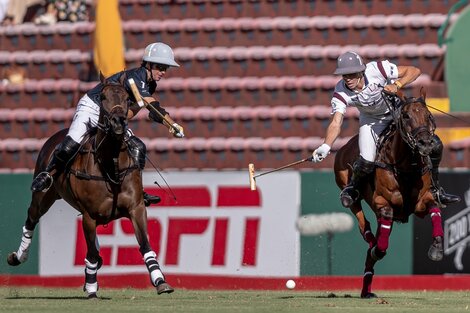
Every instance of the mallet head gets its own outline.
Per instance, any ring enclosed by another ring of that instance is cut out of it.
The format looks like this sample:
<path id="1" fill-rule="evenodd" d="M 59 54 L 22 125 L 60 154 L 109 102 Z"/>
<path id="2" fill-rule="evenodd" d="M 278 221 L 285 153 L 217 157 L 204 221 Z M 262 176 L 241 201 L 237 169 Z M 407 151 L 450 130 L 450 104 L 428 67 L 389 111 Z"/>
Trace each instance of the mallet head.
<path id="1" fill-rule="evenodd" d="M 255 171 L 253 162 L 252 164 L 251 162 L 248 166 L 249 178 L 250 188 L 252 191 L 256 190 L 255 174 L 254 171 Z"/>

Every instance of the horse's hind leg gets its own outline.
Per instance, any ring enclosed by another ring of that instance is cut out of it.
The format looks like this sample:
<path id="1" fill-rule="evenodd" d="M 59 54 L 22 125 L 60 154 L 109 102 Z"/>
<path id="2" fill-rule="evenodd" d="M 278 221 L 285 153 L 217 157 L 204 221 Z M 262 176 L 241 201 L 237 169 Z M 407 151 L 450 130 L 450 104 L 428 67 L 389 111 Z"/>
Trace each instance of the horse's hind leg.
<path id="1" fill-rule="evenodd" d="M 9 254 L 7 258 L 8 265 L 16 266 L 27 261 L 29 250 L 32 240 L 35 228 L 41 218 L 59 197 L 53 189 L 50 189 L 47 193 L 35 192 L 32 195 L 32 200 L 28 209 L 28 215 L 24 226 L 23 226 L 21 243 L 17 251 Z"/>
<path id="2" fill-rule="evenodd" d="M 443 258 L 443 233 L 441 213 L 440 209 L 437 206 L 430 209 L 429 212 L 430 213 L 433 227 L 433 241 L 428 251 L 428 256 L 431 260 L 436 261 L 441 261 Z"/>
<path id="3" fill-rule="evenodd" d="M 155 252 L 152 249 L 148 240 L 147 233 L 147 222 L 145 206 L 141 205 L 135 210 L 131 211 L 130 218 L 133 224 L 134 229 L 136 238 L 138 242 L 140 249 L 139 249 L 144 259 L 144 261 L 149 272 L 152 285 L 156 288 L 158 294 L 166 293 L 170 293 L 175 290 L 167 283 L 156 258 L 157 256 Z"/>
<path id="4" fill-rule="evenodd" d="M 82 225 L 87 246 L 87 252 L 85 260 L 85 283 L 83 289 L 85 291 L 88 293 L 88 298 L 96 298 L 98 289 L 99 289 L 97 279 L 97 273 L 102 264 L 102 259 L 99 254 L 99 250 L 97 242 L 96 229 L 96 221 L 91 218 L 87 213 L 83 213 Z"/>
<path id="5" fill-rule="evenodd" d="M 378 217 L 378 225 L 376 239 L 377 237 L 377 244 L 369 249 L 367 252 L 365 266 L 363 281 L 363 285 L 361 293 L 361 298 L 366 298 L 377 297 L 371 290 L 372 282 L 374 274 L 374 266 L 377 261 L 382 259 L 386 255 L 386 251 L 388 248 L 389 243 L 389 239 L 391 232 L 393 224 L 393 210 L 389 207 L 384 207 L 380 209 L 380 213 Z"/>

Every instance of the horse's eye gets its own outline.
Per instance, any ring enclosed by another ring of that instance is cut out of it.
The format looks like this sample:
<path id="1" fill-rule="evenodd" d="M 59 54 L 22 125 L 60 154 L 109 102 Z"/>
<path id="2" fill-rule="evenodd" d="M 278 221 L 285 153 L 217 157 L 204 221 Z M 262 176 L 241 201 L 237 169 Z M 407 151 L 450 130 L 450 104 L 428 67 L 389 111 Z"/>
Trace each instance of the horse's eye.
<path id="1" fill-rule="evenodd" d="M 407 114 L 409 113 L 403 113 L 403 117 L 404 119 L 409 120 L 410 118 L 411 117 Z"/>

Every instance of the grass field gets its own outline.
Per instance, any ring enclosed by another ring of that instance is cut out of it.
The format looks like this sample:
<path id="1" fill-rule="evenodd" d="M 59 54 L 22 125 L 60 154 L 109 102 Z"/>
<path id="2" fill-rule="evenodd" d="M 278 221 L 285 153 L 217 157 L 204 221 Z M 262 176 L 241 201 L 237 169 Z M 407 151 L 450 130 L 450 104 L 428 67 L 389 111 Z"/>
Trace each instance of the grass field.
<path id="1" fill-rule="evenodd" d="M 293 312 L 297 313 L 310 312 L 340 312 L 344 313 L 365 312 L 470 312 L 470 291 L 460 292 L 379 292 L 379 298 L 373 299 L 359 299 L 357 292 L 334 292 L 260 291 L 201 291 L 179 290 L 169 295 L 158 295 L 151 289 L 108 289 L 99 292 L 100 299 L 89 300 L 85 298 L 85 294 L 78 289 L 22 288 L 0 288 L 0 312 L 28 313 L 39 312 L 63 312 L 67 313 L 84 312 L 88 313 L 97 312 L 111 312 L 115 313 L 124 312 L 233 312 Z"/>

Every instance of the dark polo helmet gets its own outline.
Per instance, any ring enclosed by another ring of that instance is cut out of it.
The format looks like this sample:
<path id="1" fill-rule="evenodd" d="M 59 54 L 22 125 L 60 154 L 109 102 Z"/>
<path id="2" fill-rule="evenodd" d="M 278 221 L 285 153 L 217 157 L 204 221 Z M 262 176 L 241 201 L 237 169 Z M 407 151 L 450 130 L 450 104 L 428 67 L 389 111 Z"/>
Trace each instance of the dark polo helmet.
<path id="1" fill-rule="evenodd" d="M 336 75 L 344 75 L 358 73 L 365 71 L 366 67 L 360 55 L 352 51 L 348 51 L 340 55 L 337 60 L 337 67 L 334 73 Z"/>

